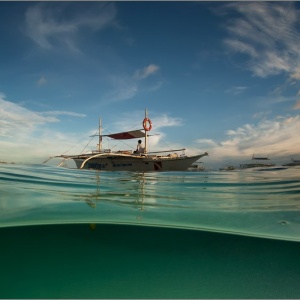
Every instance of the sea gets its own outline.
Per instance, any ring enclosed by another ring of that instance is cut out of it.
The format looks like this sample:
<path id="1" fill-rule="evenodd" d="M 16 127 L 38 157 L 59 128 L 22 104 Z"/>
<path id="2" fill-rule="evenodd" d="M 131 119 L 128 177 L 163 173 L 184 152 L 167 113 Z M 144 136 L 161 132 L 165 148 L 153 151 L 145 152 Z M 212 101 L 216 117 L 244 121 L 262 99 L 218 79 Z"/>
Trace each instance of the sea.
<path id="1" fill-rule="evenodd" d="M 150 299 L 157 298 L 188 299 L 295 298 L 300 298 L 300 167 L 292 167 L 285 169 L 223 171 L 140 173 L 69 169 L 45 164 L 0 164 L 0 171 L 0 275 L 0 298 L 11 299 L 47 299 L 51 298 L 94 299 Z"/>

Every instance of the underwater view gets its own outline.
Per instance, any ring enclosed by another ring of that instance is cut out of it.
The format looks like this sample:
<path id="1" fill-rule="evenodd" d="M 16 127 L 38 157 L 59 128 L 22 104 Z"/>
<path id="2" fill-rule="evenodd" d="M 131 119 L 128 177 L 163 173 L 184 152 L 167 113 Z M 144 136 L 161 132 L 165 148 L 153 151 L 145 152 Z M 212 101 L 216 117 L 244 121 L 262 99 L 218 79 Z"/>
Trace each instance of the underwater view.
<path id="1" fill-rule="evenodd" d="M 186 172 L 160 172 L 139 173 L 68 169 L 45 165 L 1 164 L 0 169 L 1 256 L 2 260 L 0 291 L 0 298 L 300 298 L 300 262 L 298 258 L 300 251 L 300 222 L 299 218 L 300 194 L 300 167 L 293 167 L 271 171 L 241 170 L 229 172 L 218 171 Z"/>

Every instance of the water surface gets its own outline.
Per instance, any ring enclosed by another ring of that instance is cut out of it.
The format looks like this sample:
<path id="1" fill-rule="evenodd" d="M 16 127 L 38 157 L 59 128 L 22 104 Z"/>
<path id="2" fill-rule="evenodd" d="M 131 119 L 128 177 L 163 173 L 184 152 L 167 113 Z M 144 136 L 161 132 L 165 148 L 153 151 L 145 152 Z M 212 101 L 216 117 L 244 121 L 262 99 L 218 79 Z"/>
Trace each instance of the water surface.
<path id="1" fill-rule="evenodd" d="M 122 172 L 103 172 L 66 169 L 44 165 L 0 165 L 0 229 L 1 245 L 0 249 L 1 265 L 0 298 L 206 298 L 300 298 L 300 242 L 299 218 L 300 190 L 300 168 L 273 171 L 203 172 L 136 173 Z"/>
<path id="2" fill-rule="evenodd" d="M 205 172 L 172 172 L 156 173 L 106 172 L 77 170 L 61 168 L 44 165 L 2 165 L 0 169 L 0 183 L 1 187 L 0 214 L 2 227 L 38 224 L 96 223 L 124 224 L 172 227 L 214 231 L 298 241 L 300 240 L 300 225 L 298 215 L 300 204 L 300 168 L 290 168 L 285 170 L 271 171 Z"/>

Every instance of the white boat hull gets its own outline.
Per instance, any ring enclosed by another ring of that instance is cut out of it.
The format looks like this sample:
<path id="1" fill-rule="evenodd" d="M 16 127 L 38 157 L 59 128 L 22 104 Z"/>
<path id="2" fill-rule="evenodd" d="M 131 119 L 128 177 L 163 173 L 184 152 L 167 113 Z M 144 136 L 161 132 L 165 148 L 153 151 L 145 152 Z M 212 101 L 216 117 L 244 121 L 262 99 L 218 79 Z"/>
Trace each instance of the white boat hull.
<path id="1" fill-rule="evenodd" d="M 77 168 L 82 169 L 91 169 L 107 171 L 123 171 L 146 172 L 151 172 L 155 171 L 159 172 L 170 171 L 184 171 L 188 169 L 192 164 L 203 156 L 203 154 L 194 156 L 186 157 L 178 157 L 174 158 L 170 157 L 154 157 L 114 156 L 109 156 L 94 158 L 85 161 L 85 159 L 81 158 L 73 158 L 76 164 Z"/>

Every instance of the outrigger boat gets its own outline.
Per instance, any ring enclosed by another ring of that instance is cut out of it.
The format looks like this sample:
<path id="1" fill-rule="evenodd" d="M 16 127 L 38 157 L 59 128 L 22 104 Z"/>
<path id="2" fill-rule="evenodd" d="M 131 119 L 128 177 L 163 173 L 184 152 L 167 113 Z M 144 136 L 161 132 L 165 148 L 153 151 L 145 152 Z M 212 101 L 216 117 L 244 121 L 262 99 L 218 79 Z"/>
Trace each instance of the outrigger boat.
<path id="1" fill-rule="evenodd" d="M 68 160 L 73 159 L 78 169 L 91 169 L 107 171 L 132 171 L 136 172 L 167 171 L 186 171 L 191 165 L 202 157 L 209 156 L 207 152 L 198 155 L 190 156 L 186 156 L 183 149 L 152 152 L 148 152 L 148 133 L 152 128 L 152 123 L 147 114 L 147 109 L 145 112 L 145 117 L 142 124 L 144 129 L 123 132 L 112 134 L 102 135 L 102 130 L 101 121 L 100 119 L 99 126 L 99 138 L 98 149 L 91 153 L 75 155 L 62 155 L 50 157 L 47 161 L 53 158 L 61 158 L 63 161 L 58 165 L 61 166 Z M 117 151 L 113 151 L 110 149 L 102 149 L 102 137 L 108 137 L 112 139 L 121 140 L 144 138 L 144 143 L 145 147 L 140 151 L 123 150 Z M 181 155 L 177 155 L 179 151 L 183 151 Z"/>

